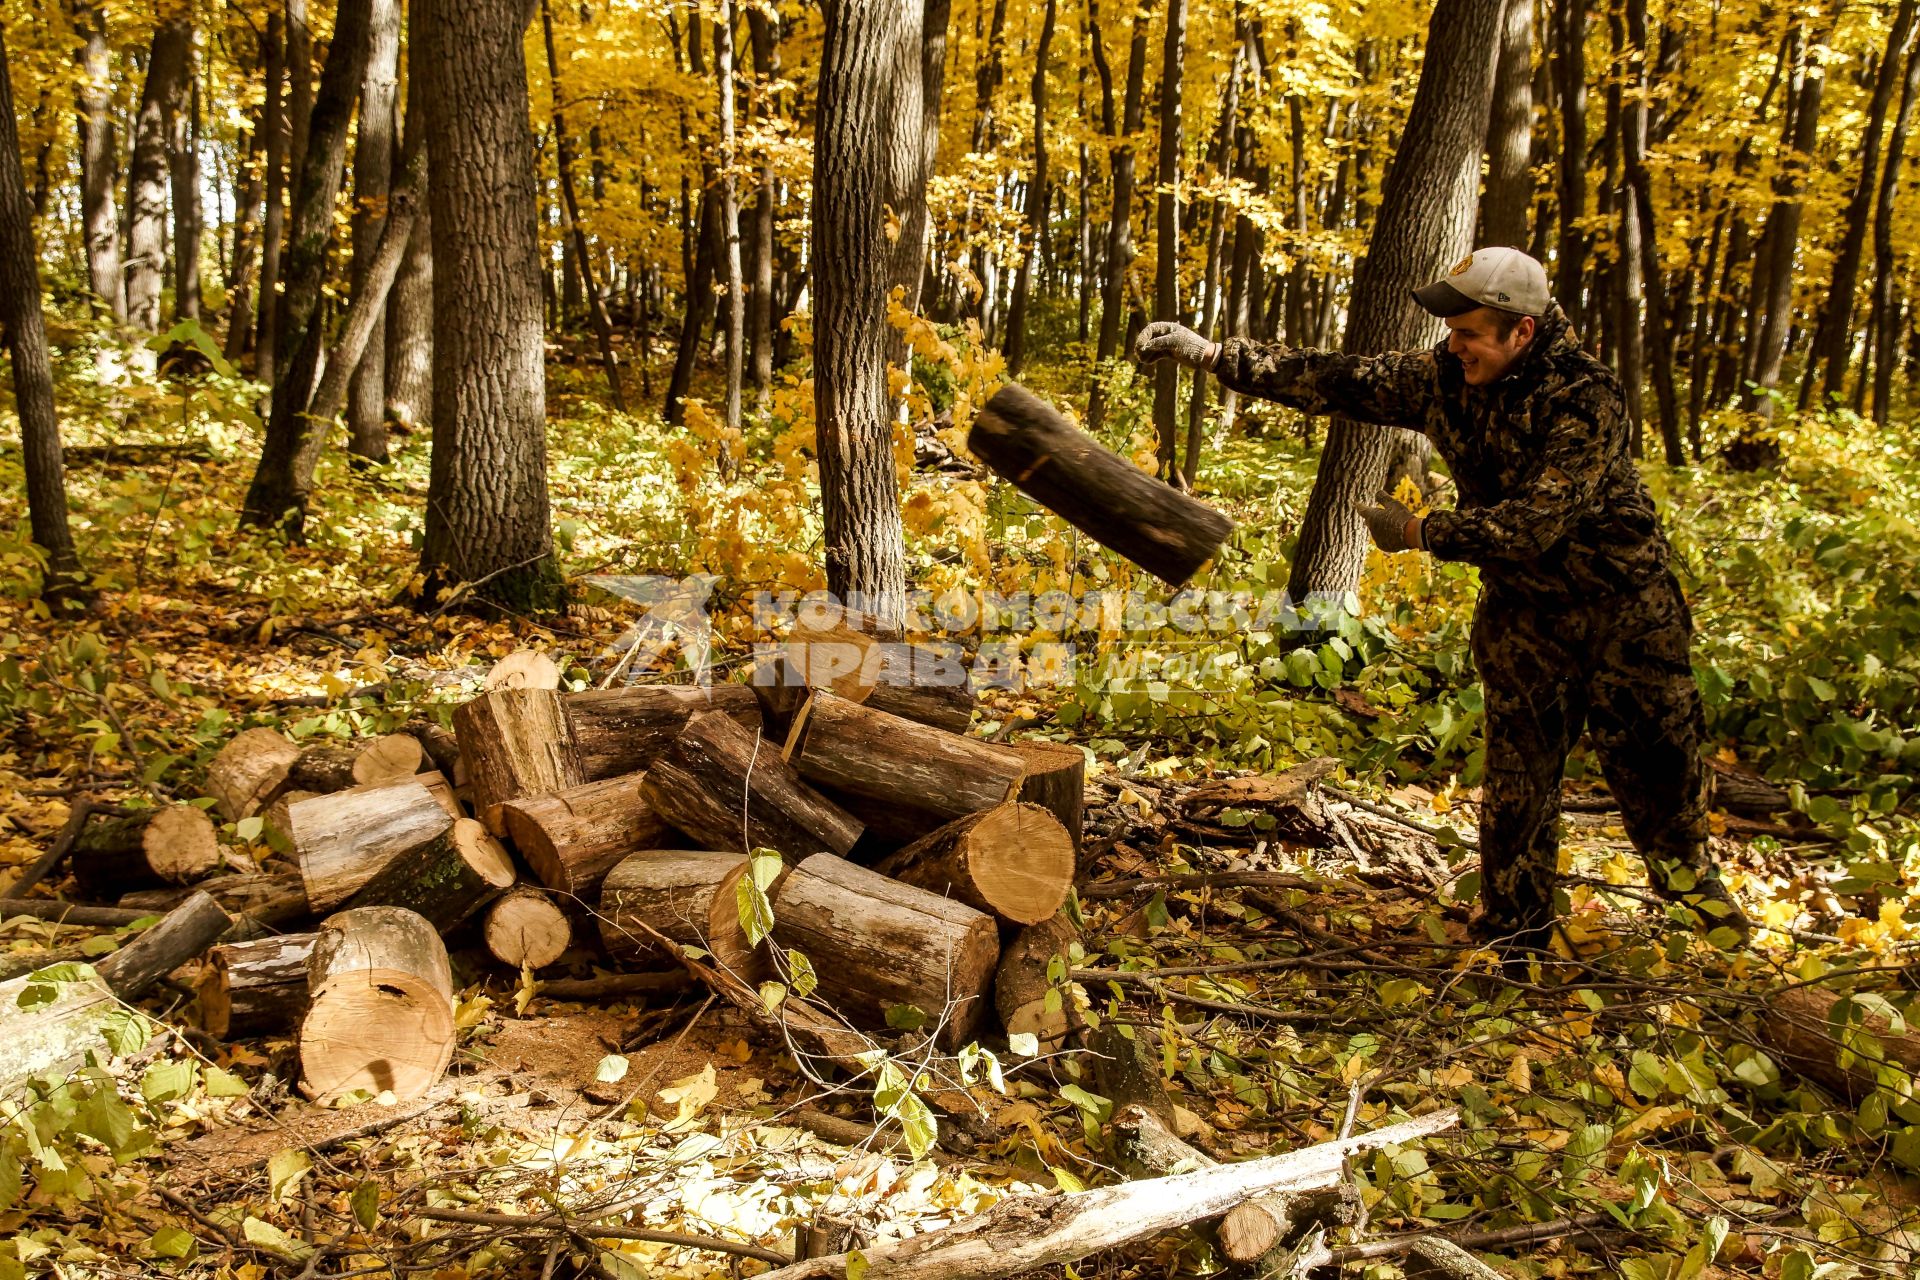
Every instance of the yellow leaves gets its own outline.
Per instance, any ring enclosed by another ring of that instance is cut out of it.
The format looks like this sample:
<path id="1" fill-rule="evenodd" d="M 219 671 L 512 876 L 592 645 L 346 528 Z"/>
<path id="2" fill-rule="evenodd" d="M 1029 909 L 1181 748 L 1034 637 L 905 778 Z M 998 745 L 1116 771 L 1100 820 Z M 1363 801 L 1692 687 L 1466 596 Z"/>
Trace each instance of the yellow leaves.
<path id="1" fill-rule="evenodd" d="M 717 1096 L 717 1081 L 713 1062 L 708 1062 L 699 1073 L 685 1077 L 660 1090 L 657 1095 L 662 1103 L 675 1108 L 676 1114 L 663 1128 L 670 1133 L 683 1132 L 693 1128 L 701 1110 Z"/>
<path id="2" fill-rule="evenodd" d="M 1524 1049 L 1515 1053 L 1508 1066 L 1505 1076 L 1508 1084 L 1518 1093 L 1530 1093 L 1532 1089 L 1532 1079 L 1531 1058 Z"/>
<path id="3" fill-rule="evenodd" d="M 1904 918 L 1904 903 L 1888 901 L 1881 904 L 1878 918 L 1871 920 L 1855 917 L 1843 918 L 1837 930 L 1842 942 L 1863 947 L 1876 953 L 1883 953 L 1894 943 L 1910 936 L 1911 930 Z"/>
<path id="4" fill-rule="evenodd" d="M 1622 1146 L 1652 1134 L 1696 1118 L 1697 1114 L 1693 1108 L 1682 1105 L 1661 1105 L 1649 1107 L 1616 1130 L 1612 1145 Z"/>

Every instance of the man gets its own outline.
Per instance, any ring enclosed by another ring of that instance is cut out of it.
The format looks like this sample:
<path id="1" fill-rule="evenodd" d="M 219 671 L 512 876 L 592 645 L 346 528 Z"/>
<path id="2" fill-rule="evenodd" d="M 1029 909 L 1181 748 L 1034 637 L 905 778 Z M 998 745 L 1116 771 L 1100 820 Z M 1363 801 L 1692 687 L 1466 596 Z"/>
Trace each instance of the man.
<path id="1" fill-rule="evenodd" d="M 1447 322 L 1448 338 L 1436 348 L 1370 357 L 1301 350 L 1236 338 L 1217 345 L 1170 321 L 1148 325 L 1136 341 L 1137 356 L 1212 371 L 1227 387 L 1302 410 L 1421 431 L 1447 462 L 1459 494 L 1458 508 L 1419 517 L 1389 496 L 1360 511 L 1375 544 L 1388 553 L 1417 549 L 1479 567 L 1482 581 L 1470 645 L 1485 693 L 1485 766 L 1480 819 L 1482 937 L 1539 947 L 1552 933 L 1563 765 L 1584 727 L 1591 732 L 1607 782 L 1657 892 L 1688 905 L 1697 924 L 1743 940 L 1749 927 L 1710 862 L 1704 768 L 1698 754 L 1705 724 L 1688 654 L 1692 623 L 1650 495 L 1633 466 L 1623 394 L 1614 374 L 1580 347 L 1538 261 L 1513 248 L 1474 252 L 1442 280 L 1413 292 L 1418 305 Z"/>

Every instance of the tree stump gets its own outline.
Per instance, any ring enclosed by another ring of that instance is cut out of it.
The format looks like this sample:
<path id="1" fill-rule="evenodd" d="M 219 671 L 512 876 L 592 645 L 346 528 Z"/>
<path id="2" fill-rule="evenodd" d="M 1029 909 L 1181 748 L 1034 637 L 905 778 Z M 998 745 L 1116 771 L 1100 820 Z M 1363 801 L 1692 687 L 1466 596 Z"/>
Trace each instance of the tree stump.
<path id="1" fill-rule="evenodd" d="M 311 1000 L 298 1034 L 303 1093 L 322 1105 L 330 1105 L 359 1090 L 373 1097 L 390 1090 L 400 1102 L 420 1097 L 442 1077 L 455 1045 L 451 974 L 445 947 L 436 929 L 417 913 L 383 905 L 338 913 L 322 923 L 309 957 L 308 978 Z"/>
<path id="2" fill-rule="evenodd" d="M 1003 950 L 995 972 L 994 1004 L 1007 1034 L 1029 1033 L 1035 1035 L 1041 1053 L 1063 1049 L 1070 1024 L 1065 1002 L 1073 998 L 1074 986 L 1070 981 L 1059 988 L 1057 998 L 1048 999 L 1056 990 L 1048 975 L 1056 956 L 1064 970 L 1072 967 L 1070 947 L 1081 939 L 1079 931 L 1063 913 L 1020 930 Z"/>
<path id="3" fill-rule="evenodd" d="M 400 907 L 418 913 L 444 933 L 454 929 L 511 886 L 518 878 L 507 850 L 475 819 L 459 818 L 440 836 L 405 850 L 387 862 L 343 904 L 343 910 L 376 906 Z"/>
<path id="4" fill-rule="evenodd" d="M 1019 792 L 1019 799 L 1046 807 L 1057 819 L 1070 836 L 1077 859 L 1083 849 L 1083 823 L 1086 753 L 1076 746 L 1038 741 L 1008 744 L 1025 761 L 1026 771 Z"/>
<path id="5" fill-rule="evenodd" d="M 564 894 L 590 900 L 609 870 L 629 854 L 665 844 L 668 827 L 651 808 L 640 786 L 645 775 L 638 773 L 589 783 L 536 797 L 522 797 L 503 804 L 503 817 L 514 844 L 542 884 Z"/>
<path id="6" fill-rule="evenodd" d="M 665 751 L 692 716 L 714 710 L 734 719 L 750 733 L 761 727 L 759 703 L 752 689 L 745 685 L 727 684 L 710 686 L 639 685 L 565 695 L 565 706 L 584 780 L 593 781 L 643 772 Z"/>
<path id="7" fill-rule="evenodd" d="M 558 961 L 572 943 L 572 923 L 566 912 L 546 893 L 532 887 L 520 886 L 508 890 L 490 905 L 485 915 L 482 932 L 485 946 L 494 959 L 504 966 L 515 971 L 544 969 Z"/>
<path id="8" fill-rule="evenodd" d="M 505 801 L 563 790 L 586 781 L 573 745 L 572 730 L 559 692 L 542 689 L 506 689 L 484 694 L 462 705 L 453 715 L 475 813 L 494 835 L 506 835 L 500 807 Z"/>
<path id="9" fill-rule="evenodd" d="M 886 1027 L 889 1008 L 915 1006 L 924 1014 L 929 1032 L 944 1018 L 937 1042 L 950 1051 L 968 1042 L 986 1009 L 999 950 L 997 929 L 989 915 L 829 855 L 814 855 L 795 868 L 773 893 L 775 943 L 806 954 L 820 983 L 813 999 L 857 1022 Z"/>
<path id="10" fill-rule="evenodd" d="M 711 952 L 715 964 L 749 982 L 762 976 L 761 956 L 748 942 L 741 920 L 736 891 L 748 868 L 747 858 L 740 853 L 654 850 L 632 854 L 607 874 L 602 887 L 597 922 L 607 955 L 626 965 L 678 965 L 678 956 L 665 955 L 634 923 L 643 923 L 674 942 Z"/>
<path id="11" fill-rule="evenodd" d="M 306 932 L 220 945 L 211 949 L 197 988 L 200 1026 L 218 1040 L 283 1033 L 299 1023 L 307 1008 L 309 959 L 317 934 Z"/>
<path id="12" fill-rule="evenodd" d="M 844 856 L 861 837 L 861 824 L 799 778 L 782 759 L 777 744 L 759 740 L 724 713 L 708 712 L 692 718 L 670 747 L 647 772 L 641 790 L 657 815 L 707 848 L 741 853 L 764 846 L 778 851 L 790 861 L 824 851 Z"/>
<path id="13" fill-rule="evenodd" d="M 287 787 L 290 770 L 302 752 L 274 729 L 256 728 L 243 731 L 223 747 L 207 767 L 207 792 L 216 799 L 216 807 L 225 819 L 236 822 L 263 810 Z"/>
<path id="14" fill-rule="evenodd" d="M 343 903 L 390 862 L 404 854 L 445 837 L 454 821 L 425 785 L 407 780 L 368 788 L 356 788 L 303 800 L 289 807 L 288 820 L 297 859 L 312 911 L 326 914 Z"/>
<path id="15" fill-rule="evenodd" d="M 968 437 L 968 450 L 1025 494 L 1105 546 L 1177 589 L 1214 556 L 1234 527 L 1227 517 L 1155 478 L 1074 425 L 1050 405 L 1017 384 L 1007 384 L 980 409 Z"/>
<path id="16" fill-rule="evenodd" d="M 807 781 L 924 812 L 946 821 L 997 806 L 1016 795 L 1026 766 L 1018 753 L 974 739 L 961 737 L 820 691 L 813 695 L 797 717 L 784 751 L 787 761 Z"/>
<path id="17" fill-rule="evenodd" d="M 185 885 L 209 875 L 222 863 L 215 826 L 205 811 L 191 804 L 176 804 L 127 816 L 89 821 L 81 830 L 70 855 L 72 872 L 90 896 L 106 896 L 153 885 Z"/>
<path id="18" fill-rule="evenodd" d="M 961 902 L 1015 925 L 1033 925 L 1052 917 L 1063 904 L 1074 877 L 1075 859 L 1071 839 L 1052 814 L 1038 805 L 1014 802 L 958 818 L 875 864 L 875 871 Z"/>

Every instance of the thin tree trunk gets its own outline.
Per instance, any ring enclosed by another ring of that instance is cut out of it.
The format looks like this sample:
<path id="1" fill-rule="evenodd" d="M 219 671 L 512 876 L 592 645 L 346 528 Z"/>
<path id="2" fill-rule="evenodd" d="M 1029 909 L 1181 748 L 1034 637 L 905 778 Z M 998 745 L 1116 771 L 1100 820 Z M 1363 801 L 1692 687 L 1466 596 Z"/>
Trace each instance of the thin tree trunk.
<path id="1" fill-rule="evenodd" d="M 413 222 L 418 212 L 426 158 L 417 154 L 406 158 L 401 182 L 390 191 L 378 240 L 367 247 L 365 273 L 355 292 L 337 340 L 330 350 L 308 413 L 313 420 L 329 423 L 351 398 L 351 385 L 374 355 L 372 340 L 384 323 L 389 295 L 409 249 Z M 295 471 L 301 483 L 310 488 L 325 432 L 310 432 Z"/>
<path id="2" fill-rule="evenodd" d="M 1532 86 L 1533 0 L 1506 0 L 1488 136 L 1488 171 L 1480 208 L 1481 229 L 1478 244 L 1520 247 L 1527 242 L 1527 217 L 1532 197 L 1531 169 L 1533 98 Z"/>
<path id="3" fill-rule="evenodd" d="M 184 87 L 193 29 L 186 19 L 165 22 L 155 31 L 135 127 L 133 147 L 128 170 L 129 254 L 127 265 L 127 320 L 137 335 L 152 335 L 160 329 L 160 305 L 166 260 L 165 237 L 169 182 L 167 105 Z M 151 351 L 140 356 L 143 367 L 151 368 Z"/>
<path id="4" fill-rule="evenodd" d="M 285 85 L 288 46 L 285 37 L 286 22 L 280 13 L 270 13 L 267 19 L 264 58 L 265 92 L 262 115 L 266 157 L 263 175 L 263 217 L 261 235 L 261 257 L 256 326 L 254 378 L 270 387 L 277 377 L 276 352 L 277 299 L 285 224 L 285 177 L 289 139 Z"/>
<path id="5" fill-rule="evenodd" d="M 1892 377 L 1897 357 L 1899 316 L 1893 302 L 1895 266 L 1894 215 L 1905 148 L 1916 99 L 1920 94 L 1920 44 L 1916 44 L 1907 55 L 1900 101 L 1890 136 L 1874 210 L 1874 247 L 1875 267 L 1869 320 L 1875 331 L 1875 357 L 1872 370 L 1874 422 L 1884 426 L 1890 420 Z M 1868 375 L 1863 366 L 1861 381 L 1864 385 Z"/>
<path id="6" fill-rule="evenodd" d="M 1562 142 L 1559 164 L 1559 236 L 1555 295 L 1577 332 L 1582 330 L 1585 317 L 1582 284 L 1586 269 L 1587 236 L 1578 223 L 1586 216 L 1587 153 L 1585 46 L 1587 14 L 1586 0 L 1559 0 L 1554 9 Z"/>
<path id="7" fill-rule="evenodd" d="M 433 396 L 433 276 L 430 204 L 426 169 L 420 169 L 414 219 L 400 273 L 390 292 L 386 317 L 385 364 L 386 413 L 392 429 L 411 433 L 429 418 Z M 405 109 L 404 146 L 412 146 L 415 138 L 424 139 L 425 121 L 419 85 L 421 75 L 414 55 L 419 46 L 410 33 L 408 47 L 408 89 Z"/>
<path id="8" fill-rule="evenodd" d="M 200 273 L 202 232 L 201 169 L 197 145 L 198 139 L 199 94 L 190 33 L 185 65 L 179 84 L 166 101 L 171 199 L 173 217 L 175 310 L 176 319 L 200 320 L 202 301 Z"/>
<path id="9" fill-rule="evenodd" d="M 62 453 L 38 277 L 39 255 L 34 242 L 32 209 L 21 164 L 4 26 L 0 24 L 0 328 L 4 328 L 10 359 L 16 410 L 19 418 L 32 540 L 46 552 L 47 563 L 40 595 L 52 606 L 79 602 L 84 580 L 69 525 Z"/>
<path id="10" fill-rule="evenodd" d="M 748 378 L 762 399 L 773 385 L 773 302 L 775 234 L 775 174 L 769 159 L 764 158 L 757 171 L 757 188 L 753 209 L 754 238 L 747 303 Z M 746 14 L 755 69 L 754 112 L 764 125 L 773 121 L 775 111 L 770 86 L 779 73 L 779 57 L 773 20 L 757 5 Z"/>
<path id="11" fill-rule="evenodd" d="M 564 585 L 553 555 L 547 482 L 543 319 L 534 151 L 524 55 L 524 31 L 531 15 L 523 0 L 416 0 L 416 37 L 422 44 L 415 90 L 423 95 L 434 247 L 434 434 L 421 566 L 426 582 L 417 604 L 438 609 L 442 591 L 468 582 L 476 599 L 516 612 L 548 612 L 565 602 Z"/>
<path id="12" fill-rule="evenodd" d="M 255 127 L 248 132 L 241 162 L 246 174 L 244 187 L 236 193 L 236 219 L 233 231 L 233 261 L 227 285 L 228 305 L 228 326 L 223 353 L 231 363 L 241 360 L 255 331 L 253 290 L 257 252 L 257 231 L 263 188 L 263 173 L 260 152 L 261 130 L 257 119 Z"/>
<path id="13" fill-rule="evenodd" d="M 1169 321 L 1180 319 L 1179 232 L 1178 187 L 1182 121 L 1182 91 L 1187 13 L 1186 0 L 1169 0 L 1163 49 L 1156 227 L 1156 284 L 1155 319 Z M 1154 419 L 1161 475 L 1172 480 L 1176 474 L 1177 425 L 1179 365 L 1169 360 L 1155 365 Z"/>
<path id="14" fill-rule="evenodd" d="M 1134 12 L 1121 129 L 1111 154 L 1112 210 L 1109 221 L 1096 370 L 1089 399 L 1087 425 L 1090 432 L 1098 433 L 1104 424 L 1107 390 L 1108 366 L 1118 351 L 1124 306 L 1126 273 L 1135 254 L 1131 225 L 1135 170 L 1135 140 L 1143 124 L 1145 63 L 1147 56 L 1150 9 L 1144 0 Z"/>
<path id="15" fill-rule="evenodd" d="M 1046 134 L 1048 61 L 1056 24 L 1057 0 L 1046 0 L 1041 30 L 1035 48 L 1035 69 L 1031 80 L 1034 162 L 1028 183 L 1024 214 L 1026 237 L 1015 282 L 1004 349 L 1010 378 L 1019 376 L 1025 363 L 1027 317 L 1035 257 L 1046 237 L 1049 182 Z"/>
<path id="16" fill-rule="evenodd" d="M 725 244 L 724 262 L 727 297 L 725 419 L 728 429 L 737 432 L 741 428 L 745 343 L 745 316 L 739 209 L 734 172 L 737 148 L 734 40 L 733 31 L 737 16 L 737 0 L 727 0 L 721 21 L 715 25 L 715 60 L 719 91 L 721 167 L 720 179 L 722 232 Z M 721 451 L 722 471 L 731 469 L 731 454 Z"/>
<path id="17" fill-rule="evenodd" d="M 1624 137 L 1630 130 L 1624 83 L 1618 75 L 1609 77 L 1606 95 L 1606 180 L 1603 189 L 1617 228 L 1617 239 L 1609 258 L 1609 277 L 1613 287 L 1603 294 L 1610 305 L 1611 330 L 1606 343 L 1606 355 L 1620 376 L 1631 426 L 1631 448 L 1636 458 L 1644 454 L 1644 379 L 1642 375 L 1644 348 L 1640 310 L 1642 290 L 1641 224 L 1630 192 L 1625 189 Z M 1607 14 L 1613 66 L 1627 65 L 1625 17 L 1618 7 Z"/>
<path id="18" fill-rule="evenodd" d="M 1646 298 L 1645 320 L 1647 339 L 1652 348 L 1653 380 L 1661 434 L 1669 466 L 1684 466 L 1687 459 L 1681 433 L 1674 377 L 1674 355 L 1669 334 L 1671 326 L 1651 192 L 1651 182 L 1645 162 L 1648 121 L 1648 86 L 1645 80 L 1647 42 L 1646 0 L 1626 0 L 1627 63 L 1634 93 L 1625 106 L 1624 163 L 1628 192 L 1623 204 L 1623 223 L 1631 218 Z"/>
<path id="19" fill-rule="evenodd" d="M 80 80 L 76 91 L 80 148 L 82 227 L 90 285 L 101 306 L 120 323 L 126 321 L 126 303 L 114 193 L 115 133 L 112 113 L 111 50 L 106 38 L 104 14 L 95 7 L 77 11 L 74 19 L 84 36 L 79 55 Z"/>
<path id="20" fill-rule="evenodd" d="M 1824 67 L 1817 59 L 1805 55 L 1800 73 L 1802 81 L 1796 104 L 1791 150 L 1776 181 L 1776 199 L 1768 217 L 1766 271 L 1758 274 L 1755 298 L 1762 308 L 1753 366 L 1752 386 L 1746 398 L 1747 408 L 1764 420 L 1773 417 L 1772 389 L 1777 386 L 1786 345 L 1793 301 L 1793 270 L 1804 206 L 1802 198 L 1806 169 L 1811 163 L 1825 81 Z"/>
<path id="21" fill-rule="evenodd" d="M 1211 339 L 1215 336 L 1220 317 L 1222 293 L 1221 281 L 1227 208 L 1224 202 L 1216 197 L 1209 209 L 1208 245 L 1203 280 L 1200 332 Z M 1229 165 L 1236 129 L 1245 55 L 1243 45 L 1236 45 L 1220 110 L 1217 136 L 1209 163 L 1214 174 L 1223 173 Z M 1186 445 L 1181 472 L 1186 487 L 1191 489 L 1196 479 L 1203 442 L 1207 379 L 1196 376 L 1191 379 L 1187 419 Z"/>
<path id="22" fill-rule="evenodd" d="M 353 168 L 355 202 L 352 229 L 351 295 L 357 308 L 362 294 L 370 291 L 369 279 L 381 244 L 393 182 L 393 159 L 400 31 L 399 0 L 372 0 L 370 51 L 362 83 Z M 349 458 L 379 463 L 388 459 L 389 443 L 386 415 L 384 300 L 392 280 L 389 276 L 362 350 L 355 353 L 346 402 Z M 333 410 L 320 415 L 330 419 Z"/>

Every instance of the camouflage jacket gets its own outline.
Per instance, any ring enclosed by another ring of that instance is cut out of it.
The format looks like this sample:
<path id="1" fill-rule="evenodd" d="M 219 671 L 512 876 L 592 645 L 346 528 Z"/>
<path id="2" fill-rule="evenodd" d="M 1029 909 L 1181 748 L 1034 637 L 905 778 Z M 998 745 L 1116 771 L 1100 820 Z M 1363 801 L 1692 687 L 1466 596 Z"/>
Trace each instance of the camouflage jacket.
<path id="1" fill-rule="evenodd" d="M 1563 312 L 1557 306 L 1544 318 L 1528 350 L 1502 378 L 1482 388 L 1466 384 L 1461 364 L 1441 344 L 1432 349 L 1369 357 L 1291 348 L 1232 338 L 1223 344 L 1215 368 L 1220 381 L 1234 390 L 1315 414 L 1341 414 L 1362 422 L 1411 428 L 1428 436 L 1451 470 L 1459 495 L 1457 510 L 1433 512 L 1423 523 L 1424 542 L 1436 557 L 1478 565 L 1484 582 L 1542 602 L 1579 600 L 1629 590 L 1650 580 L 1669 563 L 1671 551 L 1659 527 L 1654 503 L 1631 458 L 1624 398 L 1615 374 L 1580 347 Z"/>

